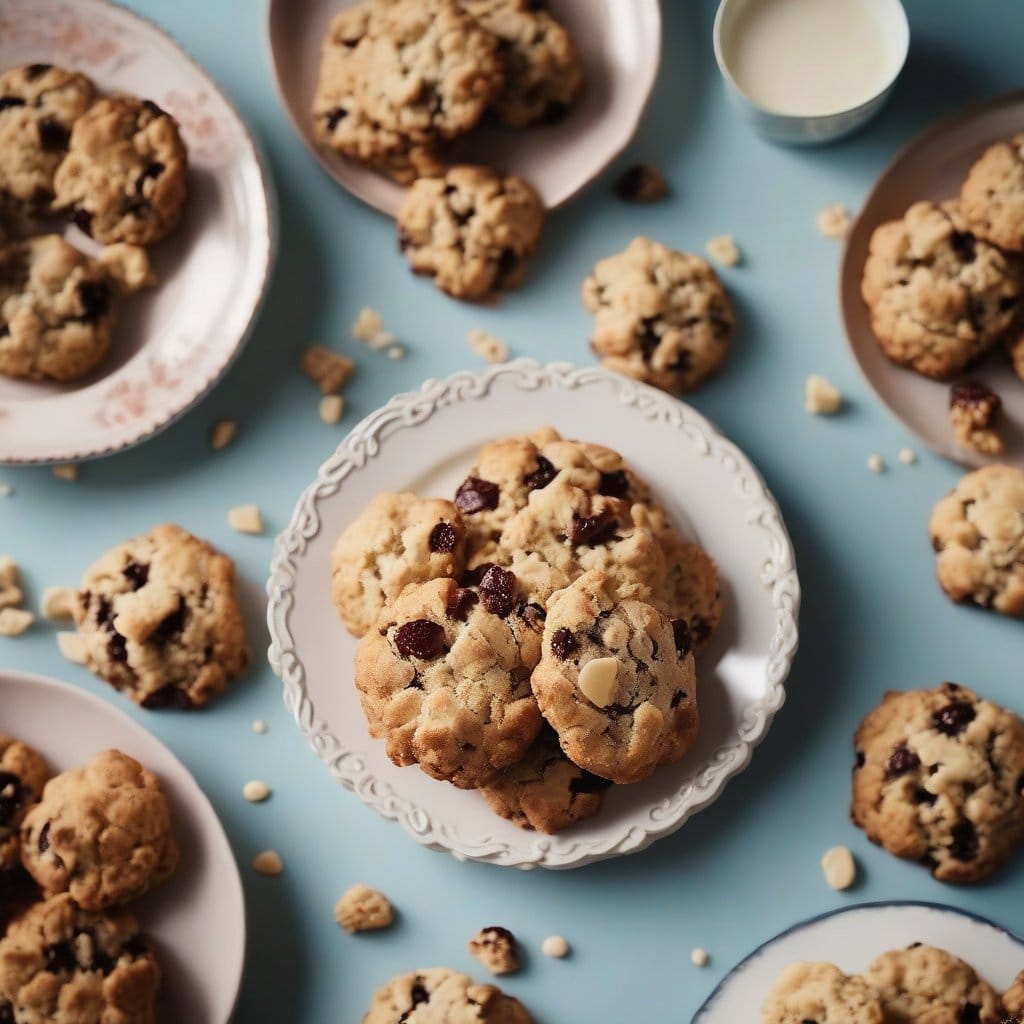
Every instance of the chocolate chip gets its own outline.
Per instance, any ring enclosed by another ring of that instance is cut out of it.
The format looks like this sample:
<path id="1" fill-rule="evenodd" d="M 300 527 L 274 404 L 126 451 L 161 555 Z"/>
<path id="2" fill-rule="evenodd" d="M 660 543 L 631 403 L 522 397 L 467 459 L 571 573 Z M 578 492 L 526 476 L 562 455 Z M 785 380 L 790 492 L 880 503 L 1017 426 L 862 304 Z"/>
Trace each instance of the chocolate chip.
<path id="1" fill-rule="evenodd" d="M 557 475 L 558 471 L 550 461 L 542 455 L 537 455 L 537 469 L 524 477 L 524 483 L 528 490 L 539 490 L 547 486 Z"/>
<path id="2" fill-rule="evenodd" d="M 857 750 L 855 753 L 855 769 L 862 768 L 866 762 L 866 757 L 863 751 Z"/>
<path id="3" fill-rule="evenodd" d="M 683 657 L 692 650 L 692 639 L 690 627 L 685 620 L 680 619 L 672 620 L 672 625 L 675 647 L 679 657 Z"/>
<path id="4" fill-rule="evenodd" d="M 48 63 L 33 63 L 25 68 L 26 76 L 28 80 L 33 80 L 41 76 L 51 69 L 52 65 Z"/>
<path id="5" fill-rule="evenodd" d="M 46 853 L 50 848 L 49 838 L 52 822 L 47 822 L 40 831 L 37 841 L 37 846 L 40 853 Z"/>
<path id="6" fill-rule="evenodd" d="M 154 643 L 166 643 L 181 634 L 188 617 L 188 609 L 184 597 L 179 595 L 178 607 L 164 618 L 151 633 L 150 638 Z"/>
<path id="7" fill-rule="evenodd" d="M 492 510 L 498 507 L 500 488 L 493 482 L 470 476 L 459 487 L 455 497 L 455 504 L 463 514 L 472 514 L 487 510 Z"/>
<path id="8" fill-rule="evenodd" d="M 518 614 L 528 627 L 537 632 L 542 632 L 546 616 L 545 610 L 539 604 L 533 603 L 528 603 L 520 606 Z"/>
<path id="9" fill-rule="evenodd" d="M 449 618 L 460 621 L 465 621 L 470 611 L 479 602 L 479 597 L 473 590 L 466 588 L 459 588 L 453 592 L 446 605 L 446 612 Z"/>
<path id="10" fill-rule="evenodd" d="M 472 569 L 467 569 L 459 580 L 462 586 L 478 586 L 487 572 L 493 567 L 494 563 L 486 562 Z"/>
<path id="11" fill-rule="evenodd" d="M 143 107 L 158 117 L 165 116 L 165 112 L 161 107 L 151 100 L 143 100 L 142 105 Z"/>
<path id="12" fill-rule="evenodd" d="M 145 586 L 148 580 L 149 570 L 149 566 L 132 561 L 124 567 L 123 573 L 132 586 L 133 590 L 138 590 Z"/>
<path id="13" fill-rule="evenodd" d="M 514 250 L 506 246 L 501 252 L 498 261 L 496 283 L 499 285 L 509 277 L 519 266 L 519 260 Z"/>
<path id="14" fill-rule="evenodd" d="M 492 944 L 502 941 L 515 945 L 517 940 L 511 931 L 501 926 L 488 926 L 480 930 L 481 937 L 485 943 Z"/>
<path id="15" fill-rule="evenodd" d="M 612 784 L 607 780 L 585 771 L 581 771 L 580 775 L 570 781 L 570 794 L 577 795 L 595 793 L 600 792 L 608 788 Z"/>
<path id="16" fill-rule="evenodd" d="M 45 969 L 51 973 L 72 973 L 77 970 L 78 964 L 71 945 L 66 942 L 46 946 L 43 951 Z"/>
<path id="17" fill-rule="evenodd" d="M 556 125 L 563 121 L 569 113 L 569 105 L 560 101 L 550 101 L 545 107 L 541 120 L 544 125 Z"/>
<path id="18" fill-rule="evenodd" d="M 886 777 L 889 780 L 895 779 L 920 767 L 921 763 L 920 759 L 913 751 L 902 745 L 895 747 L 889 758 L 887 766 Z"/>
<path id="19" fill-rule="evenodd" d="M 20 778 L 12 773 L 0 771 L 0 827 L 8 826 L 22 805 L 24 794 L 24 789 Z"/>
<path id="20" fill-rule="evenodd" d="M 158 178 L 165 171 L 165 165 L 157 161 L 150 161 L 142 170 L 136 179 L 135 184 L 135 192 L 139 195 L 143 195 L 144 185 L 147 180 Z"/>
<path id="21" fill-rule="evenodd" d="M 455 530 L 449 522 L 440 522 L 432 529 L 429 539 L 429 547 L 431 552 L 438 553 L 444 553 L 451 552 L 457 546 L 457 535 Z"/>
<path id="22" fill-rule="evenodd" d="M 111 601 L 105 597 L 101 597 L 98 602 L 96 614 L 96 622 L 98 626 L 108 630 L 113 631 L 113 607 Z M 92 595 L 87 595 L 87 600 Z"/>
<path id="23" fill-rule="evenodd" d="M 444 650 L 445 633 L 443 627 L 429 620 L 421 619 L 405 623 L 398 628 L 394 635 L 395 644 L 400 654 L 406 657 L 413 657 L 423 660 L 435 659 L 441 655 Z"/>
<path id="24" fill-rule="evenodd" d="M 141 706 L 149 710 L 161 710 L 168 709 L 191 710 L 195 706 L 186 691 L 172 684 L 167 684 L 142 699 Z"/>
<path id="25" fill-rule="evenodd" d="M 654 329 L 655 318 L 647 318 L 642 320 L 636 337 L 641 349 L 642 359 L 649 364 L 661 340 Z"/>
<path id="26" fill-rule="evenodd" d="M 348 111 L 343 108 L 334 108 L 326 117 L 325 123 L 328 132 L 333 132 L 339 123 L 348 115 Z"/>
<path id="27" fill-rule="evenodd" d="M 0 111 L 12 108 L 25 106 L 25 100 L 19 97 L 9 96 L 0 97 Z"/>
<path id="28" fill-rule="evenodd" d="M 428 1003 L 430 999 L 429 993 L 418 978 L 411 989 L 410 996 L 411 996 L 412 1008 L 424 1003 Z"/>
<path id="29" fill-rule="evenodd" d="M 0 1024 L 16 1024 L 13 1008 L 11 1004 L 5 1000 L 0 1000 Z"/>
<path id="30" fill-rule="evenodd" d="M 111 296 L 110 287 L 104 282 L 92 282 L 84 281 L 79 283 L 77 291 L 79 304 L 82 309 L 82 313 L 77 319 L 84 323 L 96 323 L 109 311 Z"/>
<path id="31" fill-rule="evenodd" d="M 649 165 L 639 164 L 627 169 L 617 180 L 615 186 L 615 193 L 621 199 L 628 202 L 648 203 L 658 201 L 666 197 L 668 193 L 668 186 L 661 172 Z"/>
<path id="32" fill-rule="evenodd" d="M 968 1001 L 959 1011 L 958 1024 L 981 1024 L 980 1005 Z"/>
<path id="33" fill-rule="evenodd" d="M 617 498 L 627 498 L 629 490 L 629 479 L 627 473 L 622 470 L 607 473 L 603 472 L 600 475 L 599 493 L 605 496 Z"/>
<path id="34" fill-rule="evenodd" d="M 950 855 L 955 859 L 962 862 L 969 862 L 975 860 L 978 854 L 979 847 L 977 834 L 973 825 L 969 822 L 961 822 L 951 828 L 952 841 L 949 848 Z"/>
<path id="35" fill-rule="evenodd" d="M 917 805 L 923 805 L 932 806 L 937 802 L 938 796 L 921 787 L 915 789 L 913 796 L 913 802 Z"/>
<path id="36" fill-rule="evenodd" d="M 618 521 L 610 511 L 606 509 L 591 517 L 582 517 L 574 514 L 571 536 L 571 541 L 574 546 L 595 546 L 606 542 L 611 539 L 618 527 Z"/>
<path id="37" fill-rule="evenodd" d="M 511 613 L 515 605 L 514 596 L 516 577 L 512 572 L 493 565 L 482 578 L 480 585 L 480 597 L 485 609 L 489 612 L 500 617 L 506 617 Z"/>
<path id="38" fill-rule="evenodd" d="M 568 629 L 564 628 L 559 628 L 553 635 L 550 642 L 552 651 L 559 659 L 564 661 L 578 646 L 576 639 Z"/>
<path id="39" fill-rule="evenodd" d="M 75 207 L 71 212 L 71 219 L 74 224 L 85 233 L 91 235 L 92 214 L 81 207 Z"/>
<path id="40" fill-rule="evenodd" d="M 111 659 L 116 662 L 121 663 L 127 663 L 128 657 L 126 643 L 126 638 L 121 634 L 114 631 L 108 642 L 108 652 Z"/>
<path id="41" fill-rule="evenodd" d="M 976 714 L 974 707 L 966 702 L 955 701 L 932 714 L 932 721 L 934 728 L 948 736 L 956 736 L 975 718 Z"/>
<path id="42" fill-rule="evenodd" d="M 685 692 L 681 690 L 674 691 L 674 693 L 670 701 L 670 707 L 675 710 L 685 697 Z"/>
<path id="43" fill-rule="evenodd" d="M 965 232 L 954 232 L 950 238 L 950 242 L 955 254 L 965 263 L 973 262 L 976 257 L 976 250 L 975 239 L 972 234 Z"/>
<path id="44" fill-rule="evenodd" d="M 62 152 L 67 148 L 70 136 L 69 131 L 62 125 L 50 118 L 44 118 L 38 124 L 38 131 L 41 148 L 47 153 Z"/>

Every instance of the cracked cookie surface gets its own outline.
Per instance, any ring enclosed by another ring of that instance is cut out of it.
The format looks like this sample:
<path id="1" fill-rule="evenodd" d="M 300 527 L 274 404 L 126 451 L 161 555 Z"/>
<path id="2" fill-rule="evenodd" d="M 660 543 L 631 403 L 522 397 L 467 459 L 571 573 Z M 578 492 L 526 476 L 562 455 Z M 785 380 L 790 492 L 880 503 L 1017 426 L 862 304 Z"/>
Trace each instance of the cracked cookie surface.
<path id="1" fill-rule="evenodd" d="M 964 215 L 972 230 L 979 236 L 1004 249 L 1024 252 L 1024 133 L 1020 133 L 1007 140 L 996 143 L 987 149 L 971 168 L 961 188 L 961 204 Z"/>
<path id="2" fill-rule="evenodd" d="M 20 826 L 31 806 L 38 802 L 50 774 L 47 764 L 40 754 L 19 740 L 0 734 L 0 875 L 14 869 L 20 865 Z"/>
<path id="3" fill-rule="evenodd" d="M 479 984 L 467 976 L 447 968 L 427 968 L 397 976 L 375 992 L 371 1005 L 362 1024 L 532 1024 L 532 1018 L 523 1005 L 493 985 Z"/>
<path id="4" fill-rule="evenodd" d="M 846 975 L 834 965 L 826 963 L 793 963 L 784 969 L 763 1003 L 761 1015 L 762 1024 L 878 1024 L 887 1024 L 878 997 L 861 977 Z"/>
<path id="5" fill-rule="evenodd" d="M 934 689 L 887 693 L 879 706 L 867 715 L 856 732 L 851 817 L 870 839 L 898 857 L 922 861 L 939 881 L 966 883 L 978 882 L 998 869 L 1024 838 L 1024 724 L 1016 715 L 955 684 L 946 683 Z"/>

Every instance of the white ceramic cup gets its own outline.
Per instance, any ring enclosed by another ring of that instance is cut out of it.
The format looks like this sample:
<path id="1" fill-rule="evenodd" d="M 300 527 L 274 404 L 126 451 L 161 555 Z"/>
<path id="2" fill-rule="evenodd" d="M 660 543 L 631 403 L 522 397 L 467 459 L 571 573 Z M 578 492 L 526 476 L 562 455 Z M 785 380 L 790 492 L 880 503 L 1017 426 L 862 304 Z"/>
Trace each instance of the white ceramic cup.
<path id="1" fill-rule="evenodd" d="M 776 142 L 798 145 L 816 145 L 833 141 L 858 129 L 885 104 L 905 63 L 909 47 L 910 32 L 906 14 L 900 0 L 818 0 L 822 4 L 840 2 L 863 7 L 880 33 L 882 65 L 876 70 L 874 86 L 867 86 L 863 98 L 840 104 L 839 108 L 810 113 L 793 113 L 760 102 L 742 87 L 735 74 L 736 56 L 751 9 L 756 5 L 781 4 L 785 0 L 721 0 L 714 23 L 713 38 L 715 56 L 730 97 L 740 111 L 759 133 Z M 757 45 L 757 40 L 752 37 L 745 41 L 748 46 Z M 801 45 L 794 37 L 794 46 Z"/>

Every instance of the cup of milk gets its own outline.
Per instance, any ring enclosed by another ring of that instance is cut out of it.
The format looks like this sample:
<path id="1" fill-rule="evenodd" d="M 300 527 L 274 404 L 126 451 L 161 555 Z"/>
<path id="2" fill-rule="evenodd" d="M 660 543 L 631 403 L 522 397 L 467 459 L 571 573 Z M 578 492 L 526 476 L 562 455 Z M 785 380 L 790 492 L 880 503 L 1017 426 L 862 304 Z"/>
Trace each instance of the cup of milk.
<path id="1" fill-rule="evenodd" d="M 900 0 L 721 0 L 714 24 L 714 49 L 718 65 L 733 101 L 761 134 L 782 143 L 812 145 L 831 141 L 858 129 L 883 106 L 904 64 L 909 48 L 909 24 Z"/>

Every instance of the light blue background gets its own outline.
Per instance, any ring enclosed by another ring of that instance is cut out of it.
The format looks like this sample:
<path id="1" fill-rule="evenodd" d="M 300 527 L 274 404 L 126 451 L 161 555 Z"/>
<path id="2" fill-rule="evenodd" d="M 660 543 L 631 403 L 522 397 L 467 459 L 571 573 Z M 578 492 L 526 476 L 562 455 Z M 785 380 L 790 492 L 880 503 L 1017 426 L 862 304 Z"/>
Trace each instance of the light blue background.
<path id="1" fill-rule="evenodd" d="M 424 849 L 334 785 L 284 711 L 276 679 L 262 661 L 244 683 L 202 715 L 130 711 L 181 756 L 214 802 L 242 866 L 251 925 L 240 1021 L 358 1022 L 374 986 L 399 971 L 439 963 L 483 974 L 464 950 L 477 927 L 498 922 L 517 932 L 529 953 L 526 971 L 506 982 L 544 1024 L 688 1020 L 722 975 L 755 945 L 803 917 L 858 900 L 920 898 L 965 907 L 1024 931 L 1024 860 L 1019 859 L 987 886 L 955 890 L 873 848 L 847 820 L 851 730 L 884 690 L 958 680 L 1024 713 L 1021 625 L 996 616 L 950 605 L 935 585 L 925 522 L 933 502 L 955 483 L 958 468 L 924 452 L 873 399 L 846 350 L 835 300 L 840 245 L 817 234 L 813 216 L 821 205 L 841 200 L 854 209 L 897 147 L 954 107 L 1021 85 L 1024 12 L 1020 0 L 910 0 L 912 55 L 891 104 L 865 132 L 830 149 L 780 150 L 753 137 L 728 106 L 711 55 L 712 2 L 666 1 L 664 59 L 656 95 L 637 139 L 617 167 L 642 159 L 662 167 L 674 188 L 670 201 L 648 208 L 623 205 L 609 195 L 611 172 L 552 221 L 526 287 L 494 309 L 457 305 L 410 275 L 395 249 L 392 225 L 329 181 L 293 135 L 275 97 L 262 34 L 263 5 L 250 0 L 136 0 L 131 5 L 160 21 L 217 78 L 265 143 L 281 200 L 281 256 L 265 310 L 243 356 L 211 397 L 167 432 L 134 451 L 85 466 L 77 484 L 61 483 L 45 469 L 0 470 L 17 494 L 0 502 L 0 547 L 22 562 L 33 601 L 53 582 L 74 582 L 91 559 L 124 537 L 171 518 L 208 537 L 236 558 L 247 585 L 254 650 L 265 649 L 261 603 L 273 534 L 285 525 L 295 499 L 345 429 L 395 393 L 476 362 L 463 339 L 471 326 L 494 330 L 520 355 L 588 361 L 588 321 L 576 295 L 591 264 L 641 232 L 698 252 L 711 234 L 732 233 L 745 253 L 743 266 L 723 271 L 743 323 L 726 371 L 692 399 L 756 461 L 780 502 L 797 548 L 803 587 L 802 644 L 784 708 L 751 766 L 712 807 L 644 854 L 568 873 L 522 873 L 469 864 Z M 342 428 L 320 423 L 313 388 L 296 370 L 300 351 L 314 338 L 340 345 L 360 362 Z M 385 934 L 347 938 L 331 920 L 335 897 L 357 879 L 384 888 L 402 911 L 399 926 Z M 17 640 L 0 640 L 2 665 L 66 678 L 125 707 L 127 703 L 56 653 L 52 632 L 44 626 Z M 347 327 L 363 304 L 377 307 L 410 348 L 407 360 L 394 363 L 349 341 Z M 817 858 L 836 842 L 851 845 L 865 869 L 862 883 L 849 894 L 833 894 L 822 882 Z M 811 419 L 802 409 L 803 382 L 811 372 L 826 374 L 850 397 L 849 411 L 833 419 Z M 225 509 L 248 501 L 262 505 L 270 528 L 266 538 L 241 537 L 226 528 Z M 217 455 L 205 443 L 210 424 L 223 416 L 241 421 L 236 445 Z M 282 852 L 287 871 L 275 880 L 252 875 L 247 862 L 268 845 Z M 575 954 L 564 963 L 539 956 L 538 943 L 551 932 L 569 937 Z M 266 806 L 247 805 L 239 790 L 253 776 L 268 780 L 275 792 Z M 886 456 L 890 472 L 875 477 L 864 466 L 872 450 Z M 908 442 L 922 452 L 918 466 L 902 467 L 895 455 Z M 710 967 L 693 968 L 688 953 L 697 944 L 711 951 Z M 256 716 L 271 724 L 263 738 L 249 729 Z"/>

